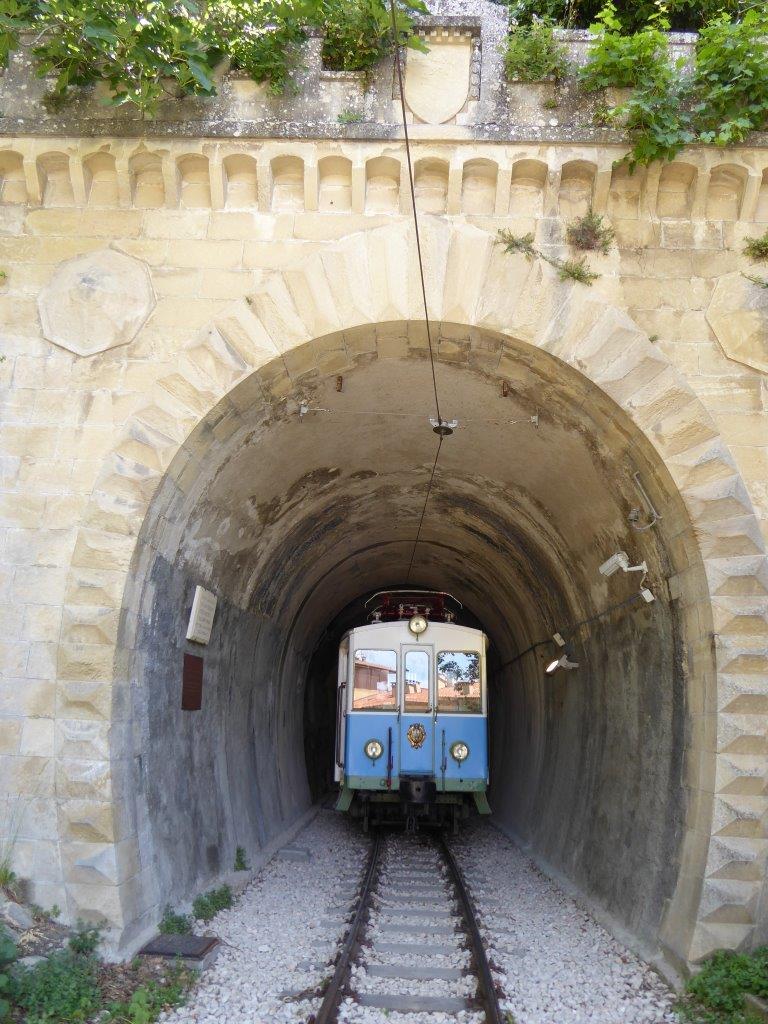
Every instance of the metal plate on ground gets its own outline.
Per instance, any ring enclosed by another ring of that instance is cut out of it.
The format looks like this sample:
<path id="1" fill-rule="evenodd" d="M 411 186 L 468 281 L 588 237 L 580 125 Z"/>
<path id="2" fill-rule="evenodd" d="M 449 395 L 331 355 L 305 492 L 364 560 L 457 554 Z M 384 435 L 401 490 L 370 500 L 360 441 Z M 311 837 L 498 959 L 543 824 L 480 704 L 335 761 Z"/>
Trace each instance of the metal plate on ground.
<path id="1" fill-rule="evenodd" d="M 181 957 L 186 960 L 204 961 L 219 943 L 218 938 L 211 936 L 199 936 L 187 934 L 169 934 L 165 935 L 158 935 L 139 950 L 139 955 L 156 956 L 171 958 Z"/>

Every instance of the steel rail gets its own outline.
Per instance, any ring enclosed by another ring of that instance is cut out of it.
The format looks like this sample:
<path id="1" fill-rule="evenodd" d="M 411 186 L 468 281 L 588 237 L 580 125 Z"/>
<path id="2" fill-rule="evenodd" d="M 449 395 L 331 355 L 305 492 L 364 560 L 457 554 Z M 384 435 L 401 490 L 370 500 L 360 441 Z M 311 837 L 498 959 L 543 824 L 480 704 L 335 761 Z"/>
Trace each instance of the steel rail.
<path id="1" fill-rule="evenodd" d="M 372 840 L 372 846 L 355 914 L 346 935 L 342 949 L 337 961 L 333 976 L 325 993 L 322 1004 L 314 1018 L 314 1024 L 332 1024 L 336 1021 L 340 1000 L 349 977 L 352 959 L 357 949 L 361 933 L 369 907 L 369 900 L 376 875 L 382 844 L 380 833 L 375 831 Z"/>
<path id="2" fill-rule="evenodd" d="M 486 1017 L 487 1024 L 505 1024 L 506 1019 L 501 1010 L 491 970 L 485 952 L 484 944 L 476 919 L 474 908 L 460 868 L 445 838 L 442 834 L 438 840 L 449 868 L 454 885 L 458 894 L 480 988 L 480 997 Z"/>

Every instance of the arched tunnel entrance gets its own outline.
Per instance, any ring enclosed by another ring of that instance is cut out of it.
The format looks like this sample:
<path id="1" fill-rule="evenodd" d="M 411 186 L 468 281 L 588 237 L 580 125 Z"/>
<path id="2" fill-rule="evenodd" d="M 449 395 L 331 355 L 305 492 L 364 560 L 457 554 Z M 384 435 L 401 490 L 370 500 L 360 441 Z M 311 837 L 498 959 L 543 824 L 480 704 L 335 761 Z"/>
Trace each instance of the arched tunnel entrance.
<path id="1" fill-rule="evenodd" d="M 688 710 L 714 682 L 710 652 L 686 643 L 688 607 L 701 602 L 703 567 L 681 497 L 650 443 L 614 402 L 578 372 L 544 352 L 489 332 L 442 325 L 438 375 L 442 409 L 460 425 L 444 443 L 409 584 L 450 591 L 490 637 L 491 803 L 497 818 L 641 937 L 655 937 L 678 884 L 689 789 L 698 767 L 688 755 Z M 236 846 L 262 848 L 325 791 L 332 780 L 335 646 L 372 591 L 405 583 L 437 441 L 430 428 L 430 373 L 421 325 L 398 323 L 357 329 L 295 350 L 247 378 L 198 424 L 196 459 L 182 451 L 169 468 L 146 516 L 135 567 L 140 612 L 135 631 L 133 717 L 140 772 L 134 784 L 140 832 L 153 859 L 158 903 L 182 901 L 231 867 Z M 202 649 L 183 640 L 195 584 L 214 590 L 219 602 L 211 643 Z M 180 710 L 180 663 L 184 650 L 205 657 L 202 711 Z M 638 591 L 638 576 L 601 576 L 600 564 L 619 549 L 649 566 L 645 582 L 657 600 L 621 603 Z M 578 671 L 544 676 L 551 645 L 528 649 L 557 631 L 571 638 Z M 635 474 L 663 517 L 653 528 L 638 530 L 649 519 Z M 320 354 L 341 356 L 319 372 Z M 285 363 L 296 382 L 285 388 Z"/>

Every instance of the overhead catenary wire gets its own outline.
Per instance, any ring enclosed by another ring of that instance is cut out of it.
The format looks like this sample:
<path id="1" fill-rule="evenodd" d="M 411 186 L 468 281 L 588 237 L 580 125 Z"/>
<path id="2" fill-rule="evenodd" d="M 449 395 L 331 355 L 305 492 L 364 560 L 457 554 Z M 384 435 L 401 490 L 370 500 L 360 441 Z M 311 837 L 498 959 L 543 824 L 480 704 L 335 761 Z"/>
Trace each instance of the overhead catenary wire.
<path id="1" fill-rule="evenodd" d="M 402 64 L 400 53 L 400 42 L 398 35 L 395 0 L 390 0 L 390 8 L 395 67 L 398 83 L 408 174 L 421 288 L 434 396 L 437 423 L 442 422 L 440 410 L 431 327 L 429 316 L 419 225 L 416 205 L 415 184 L 405 103 Z"/>
<path id="2" fill-rule="evenodd" d="M 415 191 L 415 185 L 405 102 L 402 66 L 398 33 L 395 0 L 390 0 L 391 23 L 395 70 L 399 91 L 413 220 L 427 339 L 435 407 L 437 429 L 444 425 L 440 409 L 435 360 L 427 296 Z M 406 575 L 406 583 L 410 580 L 426 514 L 432 491 L 444 436 L 440 434 L 436 453 L 431 472 Z"/>

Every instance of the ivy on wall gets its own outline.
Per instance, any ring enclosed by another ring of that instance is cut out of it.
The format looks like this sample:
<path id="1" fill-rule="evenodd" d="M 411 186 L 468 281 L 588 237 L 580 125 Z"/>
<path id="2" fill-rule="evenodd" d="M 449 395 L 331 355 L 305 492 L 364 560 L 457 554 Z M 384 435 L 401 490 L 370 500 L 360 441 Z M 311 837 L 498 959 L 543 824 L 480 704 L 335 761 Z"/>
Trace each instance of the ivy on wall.
<path id="1" fill-rule="evenodd" d="M 109 87 L 111 104 L 132 104 L 144 114 L 153 114 L 164 95 L 209 95 L 215 93 L 215 70 L 224 62 L 249 74 L 255 81 L 267 83 L 274 92 L 282 92 L 300 58 L 300 46 L 309 27 L 319 27 L 325 32 L 324 57 L 330 67 L 341 70 L 367 71 L 392 48 L 388 0 L 208 0 L 204 3 L 193 0 L 7 0 L 0 0 L 0 63 L 5 64 L 25 32 L 33 33 L 33 53 L 39 75 L 55 79 L 49 99 L 54 105 L 68 100 L 73 89 L 104 81 Z M 428 12 L 421 0 L 397 0 L 397 28 L 402 44 L 423 46 L 413 30 L 413 14 Z"/>

